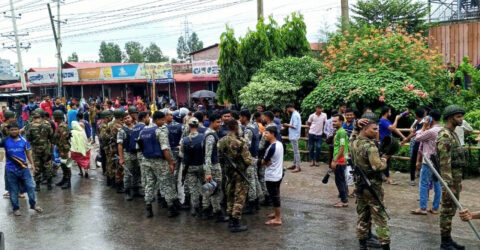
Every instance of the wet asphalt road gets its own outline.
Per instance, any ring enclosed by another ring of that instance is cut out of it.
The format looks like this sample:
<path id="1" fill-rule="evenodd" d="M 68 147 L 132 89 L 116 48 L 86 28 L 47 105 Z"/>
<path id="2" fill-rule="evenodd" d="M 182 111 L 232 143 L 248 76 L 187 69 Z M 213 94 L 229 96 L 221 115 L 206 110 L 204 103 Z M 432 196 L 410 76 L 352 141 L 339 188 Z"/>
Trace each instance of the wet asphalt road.
<path id="1" fill-rule="evenodd" d="M 287 174 L 282 185 L 282 199 L 283 227 L 268 227 L 263 224 L 270 209 L 263 207 L 258 214 L 245 216 L 244 220 L 249 227 L 247 232 L 232 234 L 227 231 L 227 225 L 202 220 L 189 216 L 186 211 L 176 218 L 166 218 L 166 210 L 154 206 L 154 218 L 150 219 L 145 218 L 143 199 L 138 198 L 131 202 L 124 201 L 123 195 L 116 194 L 113 189 L 105 187 L 101 169 L 91 170 L 90 179 L 79 178 L 78 170 L 74 167 L 72 179 L 72 190 L 62 190 L 58 188 L 48 192 L 44 186 L 37 196 L 38 204 L 44 208 L 44 213 L 38 214 L 28 208 L 27 199 L 20 201 L 22 217 L 13 216 L 9 200 L 0 198 L 0 230 L 6 234 L 6 249 L 358 249 L 358 243 L 355 237 L 356 216 L 353 199 L 348 208 L 335 209 L 331 206 L 337 201 L 333 175 L 328 185 L 322 185 L 321 180 L 325 172 L 325 166 L 315 168 L 307 167 L 305 162 L 303 172 L 296 174 Z M 408 175 L 396 173 L 392 176 L 402 185 L 386 187 L 386 204 L 389 208 L 392 219 L 389 223 L 392 236 L 392 249 L 439 249 L 440 240 L 437 215 L 417 216 L 410 215 L 409 211 L 417 206 L 417 187 L 406 186 Z M 468 249 L 480 249 L 480 241 L 474 240 L 474 236 L 467 224 L 460 222 L 457 216 L 454 220 L 454 237 L 457 241 L 466 245 Z M 480 211 L 480 179 L 465 181 L 462 198 L 467 206 Z M 0 186 L 3 191 L 3 167 L 1 167 Z M 62 175 L 60 170 L 57 179 Z"/>

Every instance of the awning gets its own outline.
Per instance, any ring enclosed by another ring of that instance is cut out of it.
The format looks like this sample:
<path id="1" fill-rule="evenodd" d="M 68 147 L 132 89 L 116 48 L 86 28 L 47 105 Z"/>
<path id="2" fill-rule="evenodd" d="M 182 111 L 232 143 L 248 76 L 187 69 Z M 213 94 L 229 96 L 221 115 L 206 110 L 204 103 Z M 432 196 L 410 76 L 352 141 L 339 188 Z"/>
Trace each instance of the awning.
<path id="1" fill-rule="evenodd" d="M 147 80 L 143 79 L 136 79 L 134 80 L 109 80 L 91 81 L 87 81 L 69 82 L 65 82 L 64 81 L 63 86 L 84 85 L 92 85 L 111 84 L 132 84 L 141 83 L 145 84 Z"/>
<path id="2" fill-rule="evenodd" d="M 10 88 L 21 89 L 21 84 L 22 83 L 19 82 L 15 83 L 3 85 L 0 86 L 0 89 L 5 89 Z M 55 83 L 37 84 L 32 84 L 27 82 L 27 86 L 28 88 L 52 86 L 54 86 L 57 84 Z"/>

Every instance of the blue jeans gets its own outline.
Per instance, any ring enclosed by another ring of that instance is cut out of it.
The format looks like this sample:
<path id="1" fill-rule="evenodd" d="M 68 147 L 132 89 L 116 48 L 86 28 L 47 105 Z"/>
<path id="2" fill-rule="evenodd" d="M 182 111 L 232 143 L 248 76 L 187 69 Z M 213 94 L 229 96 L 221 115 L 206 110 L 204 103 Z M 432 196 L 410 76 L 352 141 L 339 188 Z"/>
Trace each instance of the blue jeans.
<path id="1" fill-rule="evenodd" d="M 317 135 L 309 134 L 308 136 L 309 142 L 308 140 L 309 150 L 309 156 L 310 160 L 314 160 L 318 162 L 320 158 L 320 153 L 322 142 L 322 137 L 321 135 Z"/>
<path id="2" fill-rule="evenodd" d="M 439 182 L 438 181 L 434 182 L 433 179 L 433 174 L 430 169 L 426 164 L 422 164 L 422 167 L 420 173 L 419 193 L 420 197 L 420 208 L 423 210 L 427 210 L 428 194 L 430 183 L 433 183 L 434 194 L 434 198 L 432 207 L 434 210 L 438 210 L 439 208 L 442 190 L 441 191 L 441 186 Z"/>
<path id="3" fill-rule="evenodd" d="M 28 195 L 29 200 L 30 208 L 34 208 L 36 204 L 35 195 L 35 185 L 29 169 L 27 168 L 23 168 L 14 172 L 10 171 L 6 171 L 10 196 L 10 200 L 14 211 L 19 209 L 18 196 L 21 191 L 21 189 L 25 188 Z"/>
<path id="4" fill-rule="evenodd" d="M 94 122 L 95 123 L 91 123 L 91 131 L 92 141 L 95 142 L 96 132 L 96 123 Z"/>
<path id="5" fill-rule="evenodd" d="M 335 183 L 337 187 L 338 193 L 339 191 L 339 196 L 342 202 L 344 203 L 348 203 L 347 192 L 347 185 L 345 177 L 345 173 L 346 165 L 337 165 L 334 171 L 335 177 Z"/>

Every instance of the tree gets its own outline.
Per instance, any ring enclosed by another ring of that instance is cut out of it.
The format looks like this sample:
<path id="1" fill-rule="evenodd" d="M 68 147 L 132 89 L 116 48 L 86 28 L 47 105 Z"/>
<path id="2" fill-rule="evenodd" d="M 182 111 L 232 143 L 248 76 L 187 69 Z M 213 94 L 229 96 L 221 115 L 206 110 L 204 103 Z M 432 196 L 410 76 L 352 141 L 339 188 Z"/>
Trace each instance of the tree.
<path id="1" fill-rule="evenodd" d="M 99 51 L 99 62 L 122 62 L 122 52 L 120 48 L 117 44 L 111 42 L 109 43 L 104 42 L 106 41 L 102 41 Z"/>
<path id="2" fill-rule="evenodd" d="M 177 46 L 177 51 L 178 59 L 181 61 L 190 61 L 190 53 L 199 50 L 203 48 L 203 42 L 199 40 L 198 36 L 194 31 L 191 36 L 190 36 L 186 42 L 185 38 L 181 35 L 178 39 Z"/>
<path id="3" fill-rule="evenodd" d="M 144 51 L 143 53 L 145 60 L 152 63 L 153 62 L 165 62 L 169 61 L 169 58 L 166 56 L 164 56 L 161 50 L 155 43 L 151 43 Z"/>
<path id="4" fill-rule="evenodd" d="M 127 62 L 134 63 L 140 63 L 145 61 L 145 57 L 143 53 L 143 46 L 138 42 L 130 41 L 125 44 L 126 60 Z"/>
<path id="5" fill-rule="evenodd" d="M 220 41 L 220 53 L 218 63 L 221 69 L 219 75 L 220 83 L 217 92 L 221 101 L 227 100 L 236 104 L 239 103 L 237 99 L 239 90 L 247 84 L 247 76 L 246 69 L 242 62 L 239 51 L 239 44 L 234 35 L 234 31 L 227 26 L 226 31 L 221 34 Z"/>
<path id="6" fill-rule="evenodd" d="M 286 46 L 285 56 L 290 56 L 301 57 L 308 54 L 310 51 L 310 46 L 308 41 L 306 37 L 306 25 L 303 18 L 303 15 L 295 12 L 291 14 L 291 21 L 288 15 L 285 19 L 285 23 L 282 27 L 282 40 L 285 42 Z"/>
<path id="7" fill-rule="evenodd" d="M 352 16 L 358 25 L 371 24 L 378 28 L 383 29 L 390 27 L 395 23 L 404 25 L 405 29 L 410 33 L 416 33 L 422 30 L 426 30 L 428 26 L 425 19 L 429 12 L 426 4 L 419 1 L 405 0 L 358 0 L 356 5 L 354 5 L 352 10 L 356 15 Z"/>
<path id="8" fill-rule="evenodd" d="M 71 56 L 68 56 L 67 61 L 70 62 L 78 62 L 78 56 L 76 52 L 73 52 Z"/>

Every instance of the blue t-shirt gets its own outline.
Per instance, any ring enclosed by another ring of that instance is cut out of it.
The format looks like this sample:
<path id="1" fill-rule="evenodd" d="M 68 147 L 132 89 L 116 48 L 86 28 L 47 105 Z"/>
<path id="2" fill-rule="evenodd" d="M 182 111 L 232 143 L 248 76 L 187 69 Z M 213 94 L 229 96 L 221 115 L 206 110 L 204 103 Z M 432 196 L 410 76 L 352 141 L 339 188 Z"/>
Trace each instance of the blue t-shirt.
<path id="1" fill-rule="evenodd" d="M 87 138 L 90 138 L 91 136 L 91 127 L 89 123 L 85 120 L 83 120 L 84 126 L 85 126 L 85 130 Z"/>
<path id="2" fill-rule="evenodd" d="M 72 110 L 68 111 L 67 118 L 68 116 L 68 124 L 70 131 L 72 128 L 71 123 L 74 121 L 78 121 L 77 118 L 78 111 L 74 109 L 70 109 Z"/>
<path id="3" fill-rule="evenodd" d="M 19 135 L 19 139 L 15 140 L 11 137 L 6 137 L 2 139 L 1 146 L 5 148 L 6 153 L 10 157 L 6 157 L 6 171 L 14 172 L 28 167 L 26 159 L 26 150 L 30 150 L 30 144 L 24 138 Z M 21 164 L 15 164 L 11 158 L 15 159 Z M 24 167 L 19 166 L 24 164 Z"/>
<path id="4" fill-rule="evenodd" d="M 393 124 L 387 119 L 381 118 L 379 124 L 379 132 L 380 142 L 384 140 L 382 139 L 387 136 L 391 136 L 392 134 L 392 132 L 387 128 Z"/>
<path id="5" fill-rule="evenodd" d="M 281 132 L 282 127 L 281 120 L 279 118 L 275 117 L 273 121 L 276 125 L 277 129 L 277 134 L 276 138 L 278 141 L 282 141 L 282 137 Z"/>

